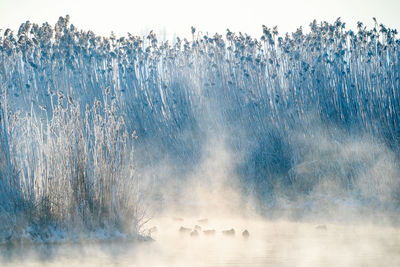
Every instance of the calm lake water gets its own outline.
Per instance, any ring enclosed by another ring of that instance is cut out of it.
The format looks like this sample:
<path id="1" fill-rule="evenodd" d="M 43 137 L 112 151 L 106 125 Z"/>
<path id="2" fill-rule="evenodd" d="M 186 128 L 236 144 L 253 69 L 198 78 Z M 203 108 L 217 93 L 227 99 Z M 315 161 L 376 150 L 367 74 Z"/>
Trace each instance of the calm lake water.
<path id="1" fill-rule="evenodd" d="M 169 218 L 153 220 L 151 226 L 156 225 L 158 229 L 153 235 L 155 242 L 119 242 L 78 245 L 45 245 L 20 248 L 1 248 L 2 260 L 0 266 L 69 266 L 218 266 L 347 266 L 351 267 L 364 266 L 400 266 L 400 230 L 396 228 L 372 226 L 326 224 L 326 228 L 317 229 L 316 224 L 285 222 L 277 222 L 242 220 L 214 220 L 209 218 L 207 223 L 200 223 L 195 219 L 185 219 L 180 221 Z M 182 234 L 178 230 L 181 226 L 192 227 L 197 224 L 204 229 L 216 229 L 216 234 L 212 236 L 206 236 L 202 233 L 196 237 L 191 237 L 189 233 Z M 235 228 L 235 236 L 225 236 L 220 231 Z M 240 234 L 246 229 L 250 232 L 250 237 L 246 239 Z"/>

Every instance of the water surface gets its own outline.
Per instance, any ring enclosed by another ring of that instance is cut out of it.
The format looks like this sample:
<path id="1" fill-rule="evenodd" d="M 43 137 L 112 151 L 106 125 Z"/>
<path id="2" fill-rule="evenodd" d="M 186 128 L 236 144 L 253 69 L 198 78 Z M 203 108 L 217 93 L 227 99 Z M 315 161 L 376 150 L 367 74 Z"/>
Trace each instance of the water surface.
<path id="1" fill-rule="evenodd" d="M 400 266 L 400 230 L 396 228 L 372 226 L 326 224 L 326 228 L 318 229 L 314 223 L 274 222 L 249 220 L 209 219 L 207 223 L 200 223 L 195 219 L 186 218 L 182 221 L 170 218 L 162 218 L 152 221 L 152 225 L 157 225 L 158 231 L 152 234 L 155 241 L 151 242 L 108 242 L 85 244 L 51 245 L 29 246 L 16 248 L 2 247 L 2 266 L 9 266 L 114 266 L 305 266 L 309 267 L 316 266 Z M 198 237 L 193 237 L 188 233 L 181 233 L 177 230 L 182 226 L 191 228 L 198 224 L 204 229 L 215 229 L 217 233 L 213 236 L 206 236 L 201 232 Z M 220 231 L 235 228 L 235 236 L 225 236 Z M 246 228 L 250 233 L 250 237 L 246 239 L 241 234 Z"/>

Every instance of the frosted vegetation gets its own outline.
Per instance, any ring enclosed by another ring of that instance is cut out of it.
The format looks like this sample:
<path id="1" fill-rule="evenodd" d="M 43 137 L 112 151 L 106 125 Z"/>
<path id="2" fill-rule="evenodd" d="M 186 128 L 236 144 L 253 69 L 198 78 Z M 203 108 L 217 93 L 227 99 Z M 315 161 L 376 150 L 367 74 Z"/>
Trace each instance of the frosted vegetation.
<path id="1" fill-rule="evenodd" d="M 239 179 L 243 195 L 254 197 L 261 213 L 265 207 L 281 208 L 295 202 L 300 211 L 291 213 L 298 217 L 306 210 L 315 210 L 326 201 L 335 206 L 347 201 L 381 211 L 396 211 L 399 204 L 400 102 L 400 41 L 396 36 L 397 32 L 377 23 L 373 29 L 366 29 L 361 22 L 355 31 L 347 30 L 339 19 L 332 24 L 312 22 L 306 34 L 301 30 L 280 37 L 276 28 L 264 28 L 260 39 L 227 30 L 226 35 L 208 36 L 192 28 L 192 40 L 176 39 L 174 43 L 160 42 L 152 32 L 144 37 L 129 35 L 121 38 L 96 36 L 93 32 L 77 30 L 65 16 L 53 27 L 46 23 L 41 26 L 28 22 L 22 24 L 17 33 L 7 29 L 0 35 L 0 146 L 0 240 L 54 240 L 85 237 L 136 236 L 147 219 L 143 195 L 160 196 L 161 187 L 174 177 L 184 180 L 201 159 L 204 146 L 211 139 L 221 139 L 236 158 L 233 172 Z M 141 189 L 142 179 L 153 184 L 151 194 Z M 140 173 L 151 173 L 150 180 Z"/>

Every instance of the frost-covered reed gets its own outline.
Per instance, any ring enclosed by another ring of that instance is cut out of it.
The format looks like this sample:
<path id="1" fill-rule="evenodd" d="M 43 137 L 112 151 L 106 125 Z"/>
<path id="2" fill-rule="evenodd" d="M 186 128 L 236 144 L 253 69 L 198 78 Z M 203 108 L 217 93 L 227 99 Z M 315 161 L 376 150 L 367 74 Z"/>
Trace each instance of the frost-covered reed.
<path id="1" fill-rule="evenodd" d="M 132 214 L 129 203 L 139 196 L 126 194 L 135 179 L 131 169 L 132 139 L 129 134 L 136 130 L 139 138 L 135 141 L 136 163 L 143 168 L 154 168 L 162 162 L 169 162 L 181 176 L 200 160 L 204 143 L 215 136 L 224 135 L 227 145 L 241 157 L 236 172 L 243 182 L 245 191 L 266 199 L 276 199 L 276 189 L 284 187 L 299 194 L 308 194 L 324 179 L 340 181 L 344 189 L 355 194 L 359 199 L 369 201 L 372 194 L 396 194 L 399 185 L 383 186 L 377 176 L 370 180 L 362 168 L 378 162 L 383 166 L 374 171 L 391 168 L 392 172 L 384 176 L 398 179 L 400 87 L 400 40 L 396 37 L 397 31 L 375 23 L 375 28 L 368 29 L 359 23 L 356 30 L 348 30 L 340 19 L 332 23 L 310 23 L 310 31 L 304 32 L 300 27 L 295 33 L 279 36 L 277 28 L 263 26 L 261 38 L 255 39 L 248 35 L 227 30 L 226 35 L 205 36 L 192 27 L 193 40 L 177 39 L 174 43 L 160 42 L 152 31 L 148 36 L 100 37 L 89 31 L 81 31 L 71 24 L 67 15 L 53 27 L 46 23 L 41 26 L 30 22 L 23 23 L 16 34 L 8 28 L 0 38 L 0 77 L 2 124 L 1 162 L 2 170 L 2 210 L 19 209 L 28 210 L 44 216 L 54 216 L 56 221 L 82 221 L 91 226 L 106 218 L 116 225 L 124 212 Z M 366 151 L 360 142 L 355 137 L 372 139 Z M 392 203 L 396 198 L 390 197 L 386 200 L 372 198 L 374 203 Z"/>
<path id="2" fill-rule="evenodd" d="M 346 30 L 345 25 L 339 19 L 332 24 L 312 22 L 310 32 L 304 34 L 301 28 L 293 34 L 279 37 L 277 30 L 264 27 L 261 39 L 254 39 L 244 34 L 227 31 L 225 38 L 221 35 L 205 36 L 196 33 L 193 27 L 193 41 L 177 39 L 175 44 L 159 43 L 152 32 L 145 38 L 130 35 L 120 38 L 113 36 L 106 38 L 97 36 L 92 32 L 78 31 L 69 21 L 69 16 L 60 19 L 54 28 L 45 23 L 41 26 L 29 22 L 23 23 L 17 34 L 7 29 L 0 39 L 1 49 L 1 87 L 13 110 L 18 109 L 19 104 L 50 107 L 50 90 L 56 90 L 82 103 L 90 103 L 94 96 L 103 99 L 105 88 L 109 87 L 110 97 L 116 98 L 121 111 L 129 121 L 129 127 L 137 129 L 140 135 L 165 136 L 168 145 L 176 141 L 176 131 L 181 131 L 183 127 L 195 127 L 193 121 L 211 112 L 204 108 L 214 104 L 220 111 L 217 118 L 229 122 L 250 117 L 267 119 L 271 124 L 284 128 L 290 118 L 300 118 L 312 111 L 322 119 L 348 129 L 363 130 L 380 135 L 391 144 L 398 138 L 399 72 L 399 41 L 396 37 L 397 31 L 389 29 L 382 25 L 367 30 L 360 22 L 356 31 Z M 251 130 L 259 131 L 266 124 L 254 121 Z"/>
<path id="3" fill-rule="evenodd" d="M 96 99 L 93 105 L 88 105 L 82 110 L 79 104 L 66 99 L 60 94 L 51 96 L 52 108 L 50 114 L 45 107 L 40 111 L 33 111 L 22 115 L 18 112 L 8 118 L 2 109 L 2 139 L 0 185 L 1 194 L 0 203 L 2 220 L 0 241 L 9 240 L 22 240 L 55 241 L 85 238 L 102 238 L 106 237 L 137 236 L 143 223 L 147 220 L 146 211 L 140 201 L 139 184 L 135 171 L 133 159 L 133 141 L 136 133 L 128 133 L 123 118 L 116 115 L 116 107 L 114 101 L 105 98 L 103 103 Z"/>

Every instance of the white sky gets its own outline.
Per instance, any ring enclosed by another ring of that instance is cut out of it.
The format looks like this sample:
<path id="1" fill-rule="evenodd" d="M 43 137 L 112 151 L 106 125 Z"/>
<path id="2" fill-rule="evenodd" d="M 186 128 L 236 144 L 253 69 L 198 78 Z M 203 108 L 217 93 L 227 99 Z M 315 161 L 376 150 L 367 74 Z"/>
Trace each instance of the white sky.
<path id="1" fill-rule="evenodd" d="M 357 21 L 362 21 L 368 25 L 372 25 L 372 17 L 376 17 L 380 23 L 392 28 L 400 29 L 400 0 L 266 0 L 201 0 L 194 1 L 186 0 L 140 0 L 58 0 L 0 0 L 0 29 L 10 28 L 17 30 L 20 24 L 27 20 L 41 24 L 46 21 L 54 26 L 59 16 L 71 15 L 71 22 L 79 29 L 92 30 L 97 34 L 108 36 L 112 30 L 119 36 L 125 36 L 127 32 L 137 35 L 143 35 L 152 29 L 157 33 L 165 33 L 168 40 L 176 35 L 184 37 L 191 37 L 190 28 L 193 24 L 198 30 L 212 34 L 216 32 L 225 34 L 227 27 L 232 31 L 240 31 L 259 38 L 262 32 L 261 25 L 265 24 L 270 27 L 277 25 L 280 33 L 291 32 L 300 26 L 307 27 L 313 19 L 333 21 L 339 16 L 350 27 L 354 28 Z"/>

